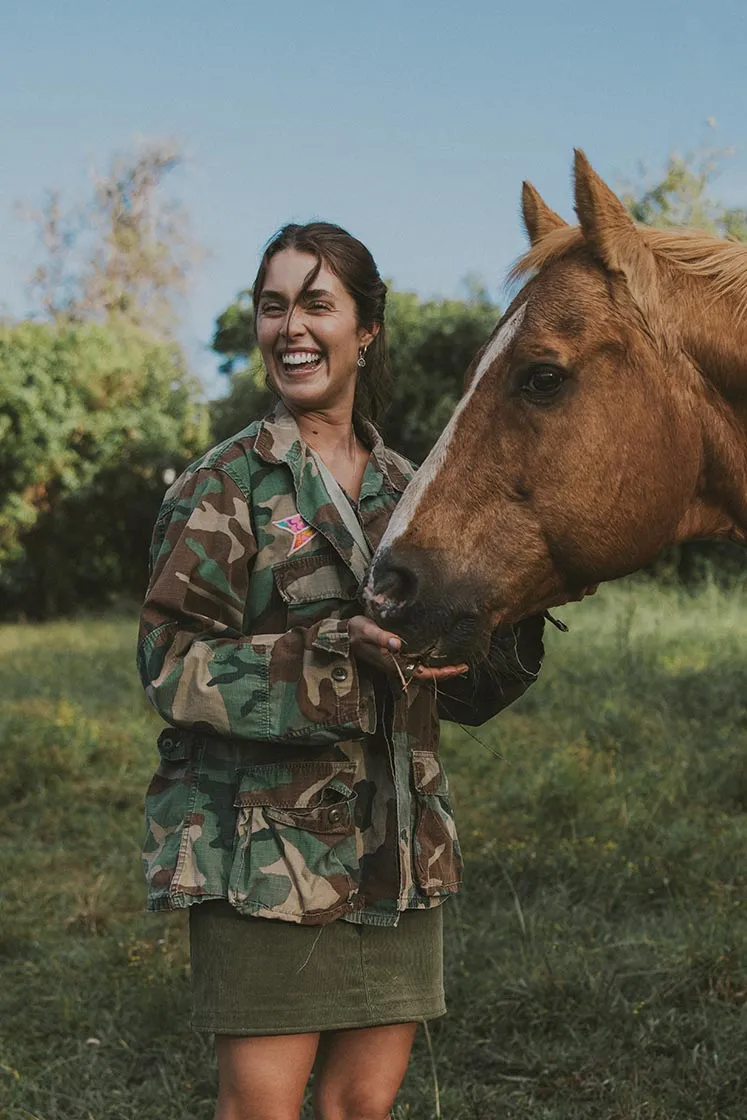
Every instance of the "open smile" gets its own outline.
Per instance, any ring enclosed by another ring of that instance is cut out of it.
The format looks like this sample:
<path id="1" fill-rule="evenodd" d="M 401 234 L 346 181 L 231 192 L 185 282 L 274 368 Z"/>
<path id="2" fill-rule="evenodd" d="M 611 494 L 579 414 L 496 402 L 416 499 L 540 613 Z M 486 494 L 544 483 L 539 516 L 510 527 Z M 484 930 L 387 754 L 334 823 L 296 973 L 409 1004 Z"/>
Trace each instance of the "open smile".
<path id="1" fill-rule="evenodd" d="M 319 368 L 323 359 L 323 355 L 320 351 L 312 350 L 285 350 L 280 355 L 280 364 L 283 372 L 295 375 L 313 372 Z"/>

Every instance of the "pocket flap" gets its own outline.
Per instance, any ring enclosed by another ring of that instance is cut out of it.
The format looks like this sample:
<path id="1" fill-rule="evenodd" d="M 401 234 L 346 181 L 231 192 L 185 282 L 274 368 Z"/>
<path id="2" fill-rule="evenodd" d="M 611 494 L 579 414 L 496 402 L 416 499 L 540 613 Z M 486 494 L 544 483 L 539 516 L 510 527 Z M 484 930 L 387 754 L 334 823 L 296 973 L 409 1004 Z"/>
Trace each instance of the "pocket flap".
<path id="1" fill-rule="evenodd" d="M 412 751 L 412 769 L 415 788 L 418 792 L 428 795 L 446 795 L 448 791 L 446 780 L 438 755 L 429 751 Z"/>
<path id="2" fill-rule="evenodd" d="M 243 769 L 234 805 L 243 808 L 259 807 L 294 808 L 306 808 L 315 807 L 323 801 L 327 790 L 334 792 L 342 799 L 350 797 L 358 763 L 340 762 L 308 761 L 289 764 L 256 764 Z"/>
<path id="3" fill-rule="evenodd" d="M 356 598 L 357 586 L 351 572 L 343 571 L 341 562 L 331 550 L 325 550 L 304 556 L 294 557 L 273 567 L 273 575 L 279 594 L 287 604 L 301 604 L 332 599 L 352 600 Z"/>

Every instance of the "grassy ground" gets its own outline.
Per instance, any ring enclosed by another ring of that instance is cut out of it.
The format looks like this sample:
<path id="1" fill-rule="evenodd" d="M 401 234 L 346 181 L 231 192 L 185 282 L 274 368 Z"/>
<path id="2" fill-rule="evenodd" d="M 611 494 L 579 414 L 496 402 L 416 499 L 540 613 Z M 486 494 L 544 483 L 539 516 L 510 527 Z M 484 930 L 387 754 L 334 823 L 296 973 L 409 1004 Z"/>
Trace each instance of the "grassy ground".
<path id="1" fill-rule="evenodd" d="M 742 1120 L 747 1113 L 747 920 L 744 885 L 747 829 L 747 719 L 743 699 L 747 667 L 747 598 L 707 590 L 691 599 L 645 585 L 603 588 L 595 599 L 560 613 L 572 625 L 569 635 L 551 633 L 544 678 L 520 703 L 477 734 L 497 757 L 456 727 L 447 731 L 445 747 L 468 864 L 468 887 L 447 911 L 449 1017 L 431 1025 L 432 1063 L 422 1036 L 395 1112 L 397 1120 L 434 1118 L 434 1064 L 444 1120 L 675 1120 Z M 138 858 L 142 793 L 152 766 L 157 723 L 141 696 L 132 669 L 133 620 L 114 618 L 84 623 L 0 628 L 0 1095 L 0 1117 L 14 1120 L 210 1120 L 215 1087 L 211 1049 L 190 1032 L 186 943 L 183 916 L 145 916 Z"/>

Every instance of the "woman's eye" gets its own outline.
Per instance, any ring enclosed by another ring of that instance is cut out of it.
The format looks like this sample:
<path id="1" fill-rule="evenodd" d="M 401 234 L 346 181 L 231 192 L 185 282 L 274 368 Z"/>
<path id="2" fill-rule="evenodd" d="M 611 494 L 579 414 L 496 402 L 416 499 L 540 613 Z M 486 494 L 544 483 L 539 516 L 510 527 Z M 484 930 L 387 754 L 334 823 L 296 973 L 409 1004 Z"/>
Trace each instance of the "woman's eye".
<path id="1" fill-rule="evenodd" d="M 309 304 L 309 308 L 312 310 L 329 311 L 333 309 L 330 304 L 323 301 L 313 301 Z"/>
<path id="2" fill-rule="evenodd" d="M 523 394 L 535 400 L 546 400 L 555 396 L 561 389 L 566 379 L 565 373 L 557 367 L 551 366 L 537 366 L 526 373 L 522 381 L 520 388 Z"/>
<path id="3" fill-rule="evenodd" d="M 277 303 L 268 303 L 261 304 L 261 314 L 268 315 L 278 314 L 283 312 L 283 308 Z"/>

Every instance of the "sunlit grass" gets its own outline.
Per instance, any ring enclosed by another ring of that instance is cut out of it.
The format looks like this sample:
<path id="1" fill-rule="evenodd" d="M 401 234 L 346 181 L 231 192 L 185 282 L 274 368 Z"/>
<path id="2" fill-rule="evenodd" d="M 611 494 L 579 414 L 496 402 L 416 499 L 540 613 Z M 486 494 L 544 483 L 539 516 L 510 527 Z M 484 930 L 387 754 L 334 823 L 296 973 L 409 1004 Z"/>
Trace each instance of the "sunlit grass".
<path id="1" fill-rule="evenodd" d="M 430 1026 L 444 1118 L 667 1120 L 683 1117 L 743 1120 L 747 1095 L 747 922 L 745 915 L 747 720 L 743 699 L 747 667 L 747 598 L 706 587 L 693 598 L 644 584 L 603 588 L 595 598 L 560 612 L 571 628 L 567 636 L 550 630 L 543 678 L 518 704 L 476 733 L 490 751 L 457 727 L 447 727 L 444 745 L 467 863 L 467 889 L 447 910 L 448 1017 Z M 134 620 L 115 617 L 84 622 L 0 627 L 0 970 L 0 1116 L 13 1120 L 210 1120 L 215 1087 L 211 1048 L 191 1033 L 184 915 L 146 916 L 139 862 L 143 792 L 151 770 L 159 721 L 143 699 L 133 668 Z M 434 1115 L 431 1065 L 421 1038 L 394 1116 L 424 1120 Z"/>

